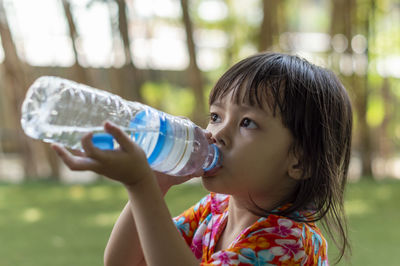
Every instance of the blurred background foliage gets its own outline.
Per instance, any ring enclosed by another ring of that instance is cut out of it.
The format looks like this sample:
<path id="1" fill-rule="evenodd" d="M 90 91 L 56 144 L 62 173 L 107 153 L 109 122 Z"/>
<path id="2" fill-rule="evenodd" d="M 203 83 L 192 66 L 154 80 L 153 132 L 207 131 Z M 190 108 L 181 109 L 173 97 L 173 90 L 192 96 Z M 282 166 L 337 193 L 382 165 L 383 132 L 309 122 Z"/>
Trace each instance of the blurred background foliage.
<path id="1" fill-rule="evenodd" d="M 391 0 L 176 0 L 0 0 L 0 181 L 0 208 L 3 212 L 0 224 L 8 233 L 0 237 L 1 244 L 19 234 L 15 240 L 20 246 L 0 247 L 0 265 L 43 265 L 47 263 L 34 264 L 17 252 L 11 255 L 12 251 L 30 249 L 42 259 L 46 249 L 39 250 L 35 243 L 49 242 L 54 248 L 63 248 L 57 257 L 67 254 L 68 241 L 61 235 L 72 228 L 68 223 L 79 224 L 86 222 L 55 218 L 66 213 L 51 211 L 65 205 L 67 216 L 83 218 L 93 207 L 98 214 L 88 224 L 104 223 L 101 241 L 88 231 L 88 246 L 70 246 L 70 251 L 82 253 L 82 265 L 98 265 L 84 260 L 85 252 L 101 255 L 108 233 L 126 197 L 116 204 L 114 191 L 120 189 L 91 173 L 74 173 L 65 168 L 46 144 L 27 138 L 20 127 L 20 109 L 26 90 L 37 77 L 44 75 L 60 76 L 113 92 L 129 100 L 142 102 L 175 115 L 188 117 L 203 127 L 207 124 L 207 96 L 220 75 L 237 61 L 260 51 L 272 51 L 296 54 L 316 64 L 332 69 L 340 78 L 347 89 L 353 102 L 354 118 L 353 150 L 349 178 L 353 183 L 349 188 L 346 208 L 350 214 L 350 224 L 356 226 L 354 243 L 357 247 L 354 258 L 354 265 L 394 265 L 388 260 L 384 263 L 368 263 L 373 253 L 385 254 L 386 258 L 396 258 L 391 246 L 399 236 L 388 231 L 397 212 L 391 199 L 400 191 L 397 180 L 400 176 L 400 1 Z M 203 191 L 196 185 L 169 197 L 169 205 L 174 211 L 182 199 L 193 196 L 192 204 Z M 105 200 L 99 205 L 95 200 L 75 205 L 74 196 L 95 195 Z M 79 265 L 67 261 L 56 263 L 49 253 L 49 265 Z M 32 227 L 36 234 L 23 224 L 24 219 L 33 224 L 41 225 L 43 229 Z M 83 231 L 92 230 L 89 226 L 70 233 L 81 239 Z M 385 232 L 371 222 L 388 222 Z M 59 229 L 61 234 L 48 234 L 51 224 Z M 378 238 L 382 250 L 377 251 L 373 243 Z M 54 221 L 43 222 L 44 213 Z M 384 199 L 384 203 L 378 208 L 373 207 Z M 6 260 L 7 254 L 15 259 Z M 54 237 L 44 241 L 41 237 Z"/>
<path id="2" fill-rule="evenodd" d="M 34 79 L 42 75 L 57 75 L 113 92 L 129 100 L 139 101 L 175 115 L 187 116 L 203 127 L 207 122 L 207 95 L 219 76 L 238 60 L 261 51 L 275 51 L 296 54 L 314 63 L 334 70 L 340 77 L 352 97 L 354 113 L 353 157 L 350 176 L 353 180 L 372 178 L 400 177 L 400 114 L 399 109 L 400 79 L 400 2 L 392 0 L 340 0 L 336 1 L 316 0 L 299 1 L 295 0 L 191 0 L 129 0 L 43 0 L 36 2 L 24 0 L 0 0 L 1 29 L 0 64 L 1 81 L 0 120 L 0 154 L 15 163 L 17 180 L 48 178 L 63 179 L 64 171 L 47 145 L 26 138 L 19 125 L 20 106 L 27 89 Z M 0 168 L 0 174 L 4 174 L 4 168 Z"/>

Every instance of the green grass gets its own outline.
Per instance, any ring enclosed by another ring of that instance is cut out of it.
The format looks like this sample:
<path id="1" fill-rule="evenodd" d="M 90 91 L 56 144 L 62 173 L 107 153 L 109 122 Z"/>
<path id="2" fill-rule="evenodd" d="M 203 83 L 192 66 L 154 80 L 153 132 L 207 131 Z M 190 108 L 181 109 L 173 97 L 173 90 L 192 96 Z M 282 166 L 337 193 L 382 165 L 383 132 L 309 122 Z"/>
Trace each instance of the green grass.
<path id="1" fill-rule="evenodd" d="M 102 265 L 103 250 L 114 223 L 127 200 L 127 196 L 124 189 L 120 185 L 109 182 L 104 182 L 88 185 L 62 185 L 52 182 L 35 182 L 20 185 L 0 184 L 0 266 L 25 266 L 83 265 L 87 266 L 96 265 Z M 350 261 L 352 265 L 397 265 L 400 258 L 399 251 L 400 230 L 398 226 L 400 221 L 400 182 L 388 181 L 378 183 L 370 181 L 365 181 L 355 184 L 350 184 L 347 191 L 346 208 L 349 217 L 350 237 L 353 247 L 353 255 Z M 166 197 L 172 215 L 176 215 L 196 202 L 207 192 L 198 185 L 182 185 L 173 188 Z M 330 243 L 329 255 L 332 262 L 335 255 L 334 245 Z M 340 265 L 346 265 L 343 261 Z"/>
<path id="2" fill-rule="evenodd" d="M 400 222 L 400 182 L 392 180 L 383 182 L 365 181 L 354 184 L 348 186 L 345 204 L 346 211 L 349 219 L 349 236 L 353 251 L 351 259 L 352 265 L 399 265 L 400 257 L 400 230 L 399 226 Z M 330 257 L 334 259 L 333 250 L 330 253 Z M 332 250 L 334 245 L 330 244 Z M 346 265 L 342 262 L 341 265 Z"/>

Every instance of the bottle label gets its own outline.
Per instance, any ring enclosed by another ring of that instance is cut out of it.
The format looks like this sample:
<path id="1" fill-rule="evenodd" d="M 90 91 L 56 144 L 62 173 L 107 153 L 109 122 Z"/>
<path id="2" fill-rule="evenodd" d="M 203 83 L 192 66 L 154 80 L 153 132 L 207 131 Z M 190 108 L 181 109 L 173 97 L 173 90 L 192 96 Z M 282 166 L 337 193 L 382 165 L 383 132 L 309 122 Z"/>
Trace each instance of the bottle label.
<path id="1" fill-rule="evenodd" d="M 182 120 L 150 108 L 138 113 L 132 121 L 130 126 L 134 134 L 134 140 L 145 152 L 149 163 L 154 170 L 172 175 L 177 173 L 186 165 L 190 158 L 193 149 L 194 129 L 192 123 L 183 119 Z"/>
<path id="2" fill-rule="evenodd" d="M 134 140 L 144 151 L 148 159 L 153 152 L 158 142 L 159 136 L 160 134 L 156 131 L 159 131 L 160 127 L 160 120 L 157 114 L 148 110 L 144 110 L 137 113 L 133 120 L 131 121 L 130 126 L 132 130 L 131 136 Z"/>
<path id="3" fill-rule="evenodd" d="M 176 123 L 175 128 L 175 134 L 180 135 L 180 138 L 175 139 L 175 144 L 171 152 L 176 154 L 171 154 L 171 163 L 174 166 L 167 172 L 173 175 L 178 173 L 184 167 L 185 167 L 189 160 L 193 150 L 194 128 L 192 124 L 187 121 L 181 120 L 180 123 Z"/>

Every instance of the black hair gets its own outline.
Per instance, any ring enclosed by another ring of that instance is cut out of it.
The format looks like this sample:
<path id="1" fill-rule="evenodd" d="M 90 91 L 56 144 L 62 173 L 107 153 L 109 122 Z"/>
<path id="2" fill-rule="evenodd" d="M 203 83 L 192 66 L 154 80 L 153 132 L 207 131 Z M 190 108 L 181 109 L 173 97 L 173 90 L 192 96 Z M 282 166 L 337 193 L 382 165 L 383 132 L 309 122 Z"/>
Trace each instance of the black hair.
<path id="1" fill-rule="evenodd" d="M 231 67 L 218 81 L 210 93 L 209 104 L 213 103 L 233 91 L 233 100 L 237 103 L 245 103 L 265 109 L 266 103 L 275 117 L 278 113 L 283 125 L 289 129 L 295 140 L 290 151 L 300 156 L 300 166 L 303 171 L 303 177 L 298 181 L 295 191 L 283 203 L 291 203 L 290 207 L 274 214 L 285 216 L 295 220 L 300 219 L 293 215 L 296 211 L 308 209 L 311 204 L 315 210 L 304 222 L 313 222 L 321 220 L 325 229 L 339 249 L 340 253 L 337 261 L 341 260 L 349 246 L 346 221 L 344 211 L 344 193 L 350 160 L 352 129 L 352 111 L 351 102 L 345 88 L 333 72 L 310 63 L 304 59 L 292 55 L 276 53 L 260 53 L 245 59 Z M 257 207 L 263 215 L 267 215 L 271 212 Z"/>

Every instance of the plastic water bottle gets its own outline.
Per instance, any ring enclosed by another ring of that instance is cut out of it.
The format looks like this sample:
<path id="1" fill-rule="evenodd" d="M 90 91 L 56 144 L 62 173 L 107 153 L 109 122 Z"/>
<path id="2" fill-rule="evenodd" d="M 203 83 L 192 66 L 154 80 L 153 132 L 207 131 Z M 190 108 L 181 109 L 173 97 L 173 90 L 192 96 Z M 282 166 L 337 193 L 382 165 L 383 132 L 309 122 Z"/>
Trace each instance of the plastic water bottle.
<path id="1" fill-rule="evenodd" d="M 37 79 L 29 88 L 22 106 L 21 125 L 27 135 L 35 139 L 39 139 L 51 143 L 57 143 L 73 149 L 81 149 L 81 139 L 87 132 L 94 132 L 92 141 L 95 146 L 102 149 L 114 149 L 117 143 L 110 134 L 105 133 L 102 124 L 106 119 L 115 124 L 130 135 L 133 140 L 143 149 L 146 154 L 148 162 L 154 170 L 172 175 L 181 176 L 193 174 L 202 167 L 206 172 L 219 167 L 221 158 L 218 148 L 213 144 L 209 144 L 202 129 L 189 120 L 173 116 L 162 112 L 140 103 L 125 100 L 116 95 L 62 78 L 48 76 L 44 76 Z"/>

